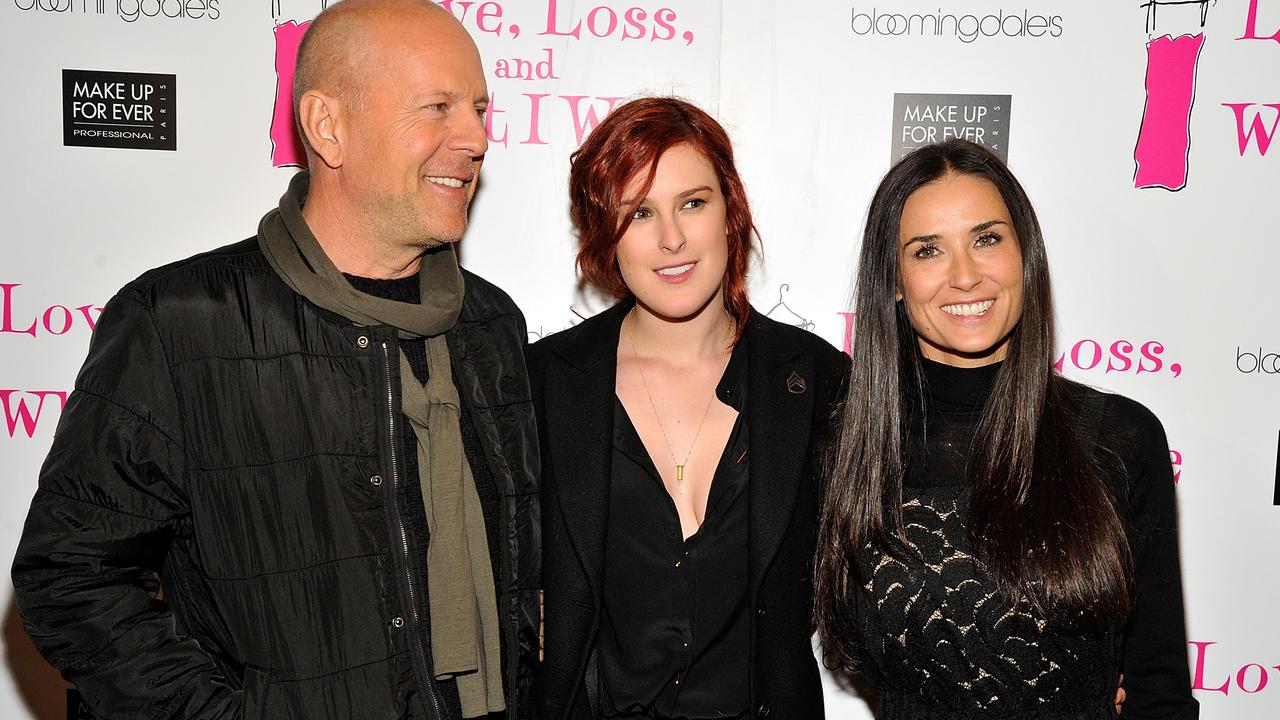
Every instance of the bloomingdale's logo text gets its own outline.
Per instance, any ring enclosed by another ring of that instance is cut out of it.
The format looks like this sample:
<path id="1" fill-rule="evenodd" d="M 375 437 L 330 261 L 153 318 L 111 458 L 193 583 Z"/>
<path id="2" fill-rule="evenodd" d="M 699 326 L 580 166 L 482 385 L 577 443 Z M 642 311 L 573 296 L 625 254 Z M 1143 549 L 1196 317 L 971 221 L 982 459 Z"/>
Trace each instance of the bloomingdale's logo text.
<path id="1" fill-rule="evenodd" d="M 1057 38 L 1063 34 L 1062 15 L 1047 16 L 1033 13 L 1027 8 L 1021 12 L 1001 10 L 981 17 L 971 14 L 958 15 L 944 12 L 940 9 L 933 13 L 922 13 L 880 12 L 876 7 L 860 12 L 856 6 L 852 8 L 851 30 L 857 36 L 888 36 L 953 37 L 970 44 L 980 38 L 1004 37 L 1009 38 L 1040 38 L 1046 36 Z"/>
<path id="2" fill-rule="evenodd" d="M 1262 374 L 1273 375 L 1280 374 L 1280 354 L 1272 352 L 1266 352 L 1259 346 L 1255 352 L 1251 349 L 1247 349 L 1237 346 L 1236 353 L 1236 369 L 1243 374 Z"/>
<path id="3" fill-rule="evenodd" d="M 220 0 L 12 0 L 17 10 L 49 13 L 105 15 L 114 14 L 126 22 L 135 22 L 143 18 L 159 18 L 216 21 L 221 17 Z"/>

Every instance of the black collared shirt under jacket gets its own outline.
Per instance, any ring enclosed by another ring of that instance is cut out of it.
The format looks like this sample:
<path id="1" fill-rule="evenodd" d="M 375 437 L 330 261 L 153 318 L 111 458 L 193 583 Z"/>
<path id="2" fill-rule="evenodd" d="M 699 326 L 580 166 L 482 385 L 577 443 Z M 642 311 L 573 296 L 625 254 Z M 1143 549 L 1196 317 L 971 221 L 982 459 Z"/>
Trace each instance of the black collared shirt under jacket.
<path id="1" fill-rule="evenodd" d="M 694 534 L 684 539 L 677 510 L 622 403 L 615 398 L 615 422 L 610 509 L 600 630 L 597 641 L 603 715 L 607 718 L 732 718 L 744 716 L 749 707 L 748 684 L 750 662 L 747 535 L 748 449 L 745 397 L 746 357 L 745 340 L 736 347 L 716 391 L 716 398 L 739 412 L 715 471 L 702 524 Z M 673 461 L 666 456 L 655 459 L 664 464 Z"/>

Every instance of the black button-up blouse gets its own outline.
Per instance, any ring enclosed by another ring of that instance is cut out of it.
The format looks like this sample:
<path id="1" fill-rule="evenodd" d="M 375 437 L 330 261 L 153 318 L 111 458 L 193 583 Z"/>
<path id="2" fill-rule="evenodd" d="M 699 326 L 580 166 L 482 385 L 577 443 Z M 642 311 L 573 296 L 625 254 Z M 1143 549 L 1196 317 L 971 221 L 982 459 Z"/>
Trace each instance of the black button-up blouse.
<path id="1" fill-rule="evenodd" d="M 740 412 L 713 477 L 703 524 L 695 534 L 683 540 L 678 512 L 621 401 L 615 399 L 615 428 L 602 614 L 596 645 L 602 710 L 606 718 L 675 718 L 696 720 L 745 717 L 749 703 L 748 535 L 748 441 L 746 425 L 746 337 L 737 344 L 717 389 L 717 399 Z"/>

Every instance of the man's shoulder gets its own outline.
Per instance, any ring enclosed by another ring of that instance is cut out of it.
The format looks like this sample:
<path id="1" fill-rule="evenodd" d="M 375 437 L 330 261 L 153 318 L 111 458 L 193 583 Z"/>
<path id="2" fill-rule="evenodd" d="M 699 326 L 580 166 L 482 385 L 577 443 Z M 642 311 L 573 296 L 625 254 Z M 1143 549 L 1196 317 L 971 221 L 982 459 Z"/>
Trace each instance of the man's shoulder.
<path id="1" fill-rule="evenodd" d="M 523 325 L 523 316 L 518 307 L 506 291 L 472 271 L 462 268 L 464 282 L 464 301 L 461 319 L 474 322 L 482 322 L 508 316 L 515 316 Z"/>
<path id="2" fill-rule="evenodd" d="M 211 282 L 234 275 L 248 275 L 265 272 L 274 274 L 261 251 L 256 236 L 148 270 L 124 286 L 120 295 L 131 297 L 150 307 L 161 299 L 173 296 L 181 296 L 199 292 Z"/>

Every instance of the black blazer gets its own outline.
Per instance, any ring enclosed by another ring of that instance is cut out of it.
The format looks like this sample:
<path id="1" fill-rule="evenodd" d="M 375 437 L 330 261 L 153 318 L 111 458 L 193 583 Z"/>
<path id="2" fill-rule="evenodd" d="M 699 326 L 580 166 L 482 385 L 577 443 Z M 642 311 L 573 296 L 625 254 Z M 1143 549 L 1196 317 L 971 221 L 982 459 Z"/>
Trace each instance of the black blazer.
<path id="1" fill-rule="evenodd" d="M 749 573 L 751 612 L 751 652 L 750 705 L 753 718 L 812 720 L 823 717 L 822 688 L 810 641 L 811 576 L 819 492 L 814 453 L 849 368 L 848 358 L 815 335 L 764 317 L 753 310 L 748 321 L 748 429 L 753 452 L 749 472 Z M 594 642 L 598 626 L 609 507 L 617 349 L 621 323 L 633 303 L 625 301 L 575 327 L 539 341 L 529 349 L 529 367 L 541 442 L 545 617 L 545 655 L 537 694 L 544 720 L 587 720 L 597 715 L 586 689 L 588 672 L 594 677 Z"/>

